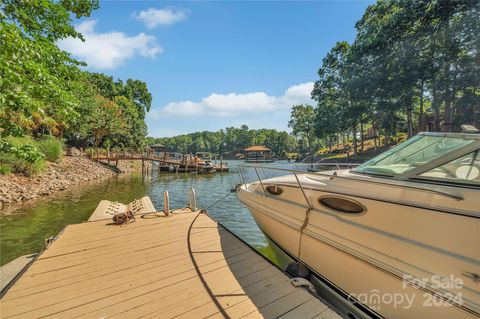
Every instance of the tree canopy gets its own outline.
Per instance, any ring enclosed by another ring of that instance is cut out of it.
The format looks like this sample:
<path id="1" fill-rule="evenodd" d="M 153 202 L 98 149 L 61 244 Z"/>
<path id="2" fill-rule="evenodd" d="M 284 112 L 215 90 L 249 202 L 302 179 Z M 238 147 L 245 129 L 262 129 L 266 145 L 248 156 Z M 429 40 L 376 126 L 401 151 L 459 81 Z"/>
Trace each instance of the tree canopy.
<path id="1" fill-rule="evenodd" d="M 292 134 L 296 136 L 301 138 L 305 138 L 310 153 L 312 153 L 312 149 L 314 137 L 315 129 L 315 121 L 314 108 L 309 105 L 296 105 L 292 107 L 290 120 L 289 125 L 292 129 Z"/>
<path id="2" fill-rule="evenodd" d="M 77 81 L 80 74 L 79 62 L 71 58 L 69 54 L 59 49 L 55 42 L 60 39 L 71 37 L 82 38 L 72 25 L 71 15 L 79 18 L 89 16 L 92 11 L 98 7 L 98 2 L 94 0 L 64 1 L 36 1 L 4 0 L 1 5 L 0 12 L 0 84 L 0 125 L 4 128 L 6 133 L 20 134 L 25 130 L 36 130 L 43 126 L 55 132 L 61 131 L 66 123 L 77 115 L 74 108 L 77 101 L 75 94 L 77 87 Z"/>
<path id="3" fill-rule="evenodd" d="M 362 137 L 367 128 L 372 135 L 383 134 L 388 142 L 399 132 L 406 132 L 411 137 L 415 132 L 427 130 L 444 131 L 459 131 L 461 124 L 467 123 L 479 126 L 480 122 L 480 8 L 480 2 L 471 0 L 443 1 L 436 0 L 430 1 L 382 0 L 368 7 L 364 15 L 356 24 L 357 34 L 354 43 L 338 42 L 326 56 L 318 72 L 319 78 L 315 83 L 312 98 L 318 103 L 315 109 L 316 117 L 316 135 L 325 140 L 335 139 L 344 134 L 351 134 L 355 140 L 360 132 Z"/>
<path id="4" fill-rule="evenodd" d="M 76 60 L 57 46 L 56 41 L 69 37 L 84 39 L 75 29 L 72 18 L 88 17 L 98 6 L 98 0 L 57 1 L 49 0 L 38 1 L 4 0 L 0 6 L 0 124 L 2 136 L 31 134 L 36 135 L 46 134 L 66 138 L 68 143 L 80 146 L 98 146 L 108 141 L 109 145 L 138 148 L 144 145 L 147 128 L 145 122 L 145 114 L 150 110 L 152 98 L 145 82 L 129 78 L 125 83 L 103 74 L 85 72 L 80 67 L 86 64 Z"/>

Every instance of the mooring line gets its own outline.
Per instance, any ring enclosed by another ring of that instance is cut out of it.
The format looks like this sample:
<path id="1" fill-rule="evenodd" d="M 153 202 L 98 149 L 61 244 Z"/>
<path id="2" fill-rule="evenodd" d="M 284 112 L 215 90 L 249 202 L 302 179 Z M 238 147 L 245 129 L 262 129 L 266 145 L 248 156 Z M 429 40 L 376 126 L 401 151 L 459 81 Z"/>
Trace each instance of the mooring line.
<path id="1" fill-rule="evenodd" d="M 219 311 L 220 311 L 224 318 L 228 319 L 230 318 L 217 299 L 217 298 L 208 285 L 202 274 L 196 261 L 194 256 L 194 252 L 192 251 L 191 242 L 191 231 L 196 220 L 202 213 L 207 214 L 208 209 L 214 206 L 222 201 L 237 189 L 233 189 L 227 194 L 215 202 L 204 209 L 201 209 L 196 215 L 192 221 L 189 227 L 187 236 L 187 240 L 189 255 L 191 259 L 198 276 L 207 292 Z"/>
<path id="2" fill-rule="evenodd" d="M 195 222 L 200 215 L 200 214 L 205 213 L 206 213 L 206 210 L 202 209 L 197 213 L 195 217 L 192 221 L 189 227 L 188 231 L 187 240 L 189 255 L 191 259 L 198 276 L 207 292 L 212 300 L 215 304 L 218 310 L 222 313 L 223 317 L 228 319 L 230 318 L 223 308 L 210 288 L 207 283 L 201 272 L 193 254 L 192 248 L 191 245 L 191 231 Z"/>
<path id="3" fill-rule="evenodd" d="M 205 211 L 209 209 L 222 201 L 226 198 L 233 193 L 234 193 L 234 191 L 230 191 L 230 192 L 215 202 L 204 209 L 202 210 L 206 210 Z"/>

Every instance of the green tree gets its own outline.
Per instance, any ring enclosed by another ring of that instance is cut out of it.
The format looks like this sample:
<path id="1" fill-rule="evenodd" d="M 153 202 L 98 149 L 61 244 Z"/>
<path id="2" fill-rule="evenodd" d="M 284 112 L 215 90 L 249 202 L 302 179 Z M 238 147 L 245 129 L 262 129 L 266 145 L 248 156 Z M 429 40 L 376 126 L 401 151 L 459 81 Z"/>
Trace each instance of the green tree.
<path id="1" fill-rule="evenodd" d="M 288 126 L 292 128 L 292 133 L 293 135 L 305 137 L 307 142 L 311 161 L 313 161 L 313 155 L 312 149 L 315 130 L 315 112 L 313 106 L 307 105 L 296 105 L 292 107 L 290 119 Z"/>
<path id="2" fill-rule="evenodd" d="M 370 68 L 370 73 L 377 76 L 370 77 L 377 86 L 371 92 L 372 99 L 377 98 L 379 112 L 387 112 L 398 117 L 406 118 L 406 129 L 410 136 L 414 133 L 413 119 L 414 111 L 417 107 L 420 124 L 424 114 L 424 101 L 428 98 L 433 110 L 435 130 L 458 130 L 460 122 L 457 116 L 465 111 L 460 99 L 469 89 L 478 86 L 479 76 L 472 76 L 471 70 L 478 71 L 479 65 L 475 61 L 479 53 L 479 44 L 478 33 L 480 26 L 479 11 L 480 5 L 479 1 L 419 1 L 411 2 L 405 1 L 385 0 L 369 7 L 357 26 L 358 34 L 354 44 L 361 57 L 362 65 Z M 470 112 L 471 118 L 475 119 L 475 112 Z M 420 95 L 418 99 L 413 98 L 416 93 Z M 418 101 L 421 105 L 415 106 L 414 101 Z M 462 67 L 470 65 L 469 71 Z M 389 119 L 389 123 L 396 122 Z"/>
<path id="3" fill-rule="evenodd" d="M 145 121 L 145 117 L 151 106 L 151 94 L 148 90 L 147 84 L 139 80 L 127 79 L 126 84 L 119 80 L 115 81 L 111 76 L 99 73 L 85 73 L 86 80 L 92 85 L 95 90 L 97 95 L 100 95 L 118 104 L 122 110 L 122 118 L 124 125 L 123 135 L 116 135 L 113 139 L 114 144 L 119 146 L 135 148 L 140 148 L 144 146 L 147 132 L 147 127 Z"/>
<path id="4" fill-rule="evenodd" d="M 356 135 L 356 129 L 359 122 L 358 114 L 353 114 L 356 104 L 355 95 L 351 93 L 351 88 L 348 83 L 350 79 L 349 64 L 348 60 L 350 47 L 347 42 L 338 42 L 334 48 L 329 52 L 323 60 L 323 64 L 318 73 L 320 79 L 315 82 L 312 97 L 318 104 L 315 113 L 315 125 L 316 135 L 320 138 L 328 140 L 335 140 L 334 135 L 352 129 L 354 138 Z"/>
<path id="5" fill-rule="evenodd" d="M 317 101 L 316 112 L 316 135 L 330 143 L 352 131 L 355 153 L 358 128 L 362 142 L 366 127 L 373 128 L 375 142 L 377 134 L 383 135 L 387 144 L 396 140 L 398 132 L 406 132 L 410 137 L 418 130 L 458 131 L 462 123 L 479 125 L 480 109 L 480 65 L 478 61 L 480 54 L 480 18 L 480 2 L 467 0 L 449 1 L 422 1 L 382 0 L 368 7 L 363 16 L 356 24 L 357 36 L 352 45 L 341 41 L 326 55 L 319 70 L 319 79 L 315 84 L 311 97 Z"/>
<path id="6" fill-rule="evenodd" d="M 114 102 L 101 96 L 97 96 L 95 99 L 95 105 L 89 118 L 88 126 L 90 126 L 91 134 L 93 141 L 93 147 L 98 147 L 102 142 L 106 138 L 114 136 L 118 134 L 123 134 L 124 130 L 124 124 L 121 119 L 122 109 Z"/>
<path id="7" fill-rule="evenodd" d="M 77 66 L 79 62 L 71 58 L 69 54 L 59 49 L 56 45 L 56 41 L 68 37 L 83 38 L 72 26 L 72 16 L 77 18 L 88 17 L 93 10 L 99 7 L 97 0 L 59 1 L 48 0 L 38 1 L 4 0 L 0 5 L 0 125 L 3 129 L 3 135 L 18 134 L 31 131 L 47 130 L 55 134 L 62 135 L 66 123 L 78 115 L 75 111 L 75 107 L 78 103 L 74 93 L 77 88 L 77 80 L 80 72 Z"/>

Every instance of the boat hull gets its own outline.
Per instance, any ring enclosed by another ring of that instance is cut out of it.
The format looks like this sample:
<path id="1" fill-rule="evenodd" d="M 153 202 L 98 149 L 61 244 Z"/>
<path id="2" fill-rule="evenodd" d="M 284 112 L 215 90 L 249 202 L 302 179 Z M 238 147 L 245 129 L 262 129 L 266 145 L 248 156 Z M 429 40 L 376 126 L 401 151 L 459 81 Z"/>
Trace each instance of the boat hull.
<path id="1" fill-rule="evenodd" d="M 351 215 L 339 213 L 321 206 L 317 199 L 331 195 L 338 196 L 327 191 L 311 189 L 303 190 L 313 209 L 307 209 L 307 205 L 297 200 L 303 197 L 300 189 L 292 185 L 282 185 L 284 193 L 280 197 L 266 196 L 259 184 L 249 184 L 241 187 L 236 195 L 250 210 L 257 223 L 263 232 L 291 255 L 298 258 L 321 277 L 327 280 L 348 295 L 350 299 L 362 303 L 386 318 L 475 318 L 478 305 L 478 283 L 469 282 L 462 274 L 466 270 L 478 271 L 478 232 L 480 228 L 477 219 L 467 216 L 435 212 L 419 207 L 413 207 L 350 196 L 341 196 L 361 203 L 367 210 L 361 213 Z M 464 282 L 457 287 L 441 287 L 435 290 L 429 280 L 434 274 L 451 275 L 454 281 L 459 278 Z M 424 287 L 422 282 L 418 286 L 413 285 L 415 279 L 428 279 Z M 452 298 L 439 298 L 451 292 Z M 464 298 L 459 301 L 451 299 L 458 296 Z M 308 214 L 306 227 L 302 227 Z M 432 214 L 436 214 L 433 225 Z"/>

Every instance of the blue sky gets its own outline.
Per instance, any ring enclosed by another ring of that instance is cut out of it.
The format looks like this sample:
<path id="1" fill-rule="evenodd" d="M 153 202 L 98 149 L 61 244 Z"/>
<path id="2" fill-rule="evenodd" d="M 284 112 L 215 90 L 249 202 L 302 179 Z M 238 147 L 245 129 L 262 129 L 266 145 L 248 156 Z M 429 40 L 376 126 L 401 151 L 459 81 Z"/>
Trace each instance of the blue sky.
<path id="1" fill-rule="evenodd" d="M 347 40 L 351 42 L 355 36 L 355 24 L 371 1 L 252 1 L 248 2 L 206 1 L 167 2 L 159 1 L 101 1 L 99 10 L 95 11 L 90 18 L 76 22 L 77 28 L 85 35 L 86 43 L 71 39 L 61 41 L 59 45 L 88 63 L 88 70 L 105 73 L 121 79 L 136 78 L 146 82 L 153 96 L 152 109 L 147 118 L 150 136 L 160 137 L 206 130 L 216 130 L 230 126 L 245 124 L 252 128 L 273 128 L 287 130 L 290 107 L 294 104 L 310 102 L 309 95 L 323 57 L 337 41 Z"/>

